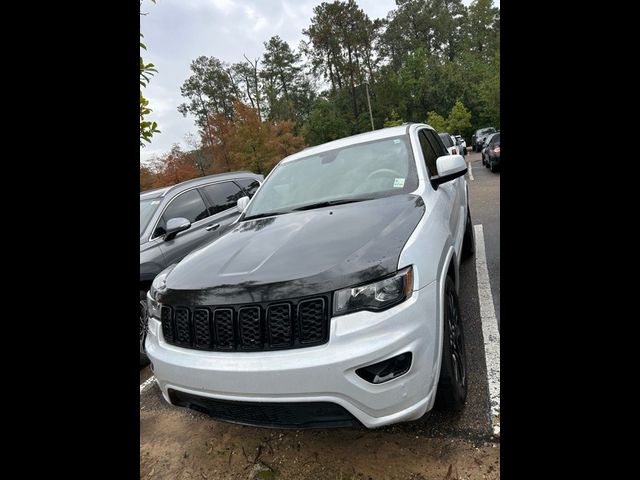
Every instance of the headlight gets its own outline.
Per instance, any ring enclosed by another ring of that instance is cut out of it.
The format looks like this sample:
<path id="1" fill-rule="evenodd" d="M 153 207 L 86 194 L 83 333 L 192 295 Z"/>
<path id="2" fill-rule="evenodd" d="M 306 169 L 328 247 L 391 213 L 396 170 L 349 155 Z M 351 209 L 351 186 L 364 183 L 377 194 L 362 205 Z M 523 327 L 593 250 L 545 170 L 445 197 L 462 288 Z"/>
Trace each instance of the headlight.
<path id="1" fill-rule="evenodd" d="M 411 297 L 413 289 L 413 272 L 411 266 L 400 271 L 393 276 L 365 285 L 343 289 L 335 292 L 333 311 L 334 316 L 340 315 L 353 312 L 360 310 L 371 310 L 378 311 L 383 310 L 399 303 Z"/>
<path id="2" fill-rule="evenodd" d="M 147 310 L 148 316 L 160 320 L 160 314 L 161 304 L 153 298 L 151 289 L 147 294 Z"/>

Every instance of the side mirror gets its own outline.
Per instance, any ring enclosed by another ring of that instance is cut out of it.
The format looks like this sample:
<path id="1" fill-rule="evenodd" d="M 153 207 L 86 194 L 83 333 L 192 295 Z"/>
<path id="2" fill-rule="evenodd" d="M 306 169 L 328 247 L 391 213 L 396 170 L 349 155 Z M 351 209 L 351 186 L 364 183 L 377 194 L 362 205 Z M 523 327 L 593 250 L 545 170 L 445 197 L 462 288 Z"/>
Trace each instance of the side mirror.
<path id="1" fill-rule="evenodd" d="M 434 187 L 464 175 L 467 171 L 467 164 L 462 155 L 446 155 L 437 158 L 436 163 L 438 174 L 430 179 Z"/>
<path id="2" fill-rule="evenodd" d="M 164 240 L 167 241 L 173 239 L 178 233 L 190 228 L 191 224 L 189 220 L 185 218 L 179 217 L 175 217 L 177 218 L 172 218 L 167 221 L 166 232 Z"/>
<path id="3" fill-rule="evenodd" d="M 250 200 L 249 196 L 245 196 L 238 199 L 237 204 L 237 210 L 241 213 L 243 212 Z"/>

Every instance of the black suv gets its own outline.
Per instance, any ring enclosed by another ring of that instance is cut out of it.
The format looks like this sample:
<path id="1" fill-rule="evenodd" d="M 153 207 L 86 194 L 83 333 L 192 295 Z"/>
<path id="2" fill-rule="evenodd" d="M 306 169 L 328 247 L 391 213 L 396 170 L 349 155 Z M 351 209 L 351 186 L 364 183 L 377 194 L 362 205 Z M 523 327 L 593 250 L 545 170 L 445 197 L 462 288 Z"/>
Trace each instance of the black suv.
<path id="1" fill-rule="evenodd" d="M 484 138 L 488 135 L 496 132 L 496 129 L 493 127 L 486 127 L 488 128 L 483 128 L 476 131 L 472 136 L 472 145 L 473 151 L 478 152 L 484 147 L 482 142 Z"/>
<path id="2" fill-rule="evenodd" d="M 193 250 L 219 237 L 238 216 L 237 201 L 243 197 L 252 197 L 263 180 L 263 176 L 247 172 L 232 172 L 193 179 L 173 186 L 140 193 L 140 263 L 139 304 L 140 326 L 140 365 L 146 365 L 148 360 L 144 351 L 144 338 L 146 331 L 146 295 L 155 276 L 168 266 L 178 262 Z"/>

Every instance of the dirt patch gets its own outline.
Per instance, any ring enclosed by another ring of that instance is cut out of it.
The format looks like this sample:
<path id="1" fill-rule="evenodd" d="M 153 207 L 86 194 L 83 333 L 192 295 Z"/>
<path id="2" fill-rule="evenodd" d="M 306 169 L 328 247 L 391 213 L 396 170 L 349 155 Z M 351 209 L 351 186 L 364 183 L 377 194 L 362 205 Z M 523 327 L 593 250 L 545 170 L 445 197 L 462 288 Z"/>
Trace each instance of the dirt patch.
<path id="1" fill-rule="evenodd" d="M 456 438 L 429 438 L 399 429 L 369 430 L 356 428 L 300 431 L 266 429 L 234 425 L 216 421 L 198 413 L 169 406 L 160 400 L 140 408 L 140 478 L 151 479 L 322 479 L 351 480 L 407 479 L 416 480 L 499 479 L 499 444 Z"/>

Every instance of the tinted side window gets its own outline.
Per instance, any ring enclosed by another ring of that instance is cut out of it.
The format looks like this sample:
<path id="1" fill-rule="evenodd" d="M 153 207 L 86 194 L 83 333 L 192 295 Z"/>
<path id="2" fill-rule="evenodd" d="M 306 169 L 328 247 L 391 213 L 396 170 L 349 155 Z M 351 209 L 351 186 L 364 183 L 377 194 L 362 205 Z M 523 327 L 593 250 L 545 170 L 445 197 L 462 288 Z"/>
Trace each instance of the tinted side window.
<path id="1" fill-rule="evenodd" d="M 439 137 L 443 142 L 446 148 L 454 146 L 449 135 L 444 133 L 442 133 L 438 135 Z"/>
<path id="2" fill-rule="evenodd" d="M 208 199 L 211 206 L 209 212 L 210 215 L 218 213 L 231 208 L 235 207 L 238 199 L 245 195 L 240 188 L 233 182 L 224 182 L 203 187 L 202 190 Z"/>
<path id="3" fill-rule="evenodd" d="M 180 217 L 187 218 L 192 224 L 208 216 L 206 206 L 198 191 L 194 189 L 181 194 L 173 199 L 163 214 L 153 235 L 154 237 L 165 234 L 166 222 L 170 219 Z"/>
<path id="4" fill-rule="evenodd" d="M 250 198 L 252 197 L 260 185 L 259 181 L 248 178 L 250 179 L 243 179 L 235 180 L 236 183 L 242 187 Z"/>
<path id="5" fill-rule="evenodd" d="M 430 142 L 434 149 L 436 153 L 437 157 L 445 155 L 448 155 L 448 151 L 445 147 L 443 143 L 440 139 L 438 135 L 437 135 L 431 130 L 424 130 L 425 135 Z"/>
<path id="6" fill-rule="evenodd" d="M 435 151 L 433 147 L 427 139 L 424 129 L 419 132 L 419 139 L 426 166 L 430 177 L 437 175 L 436 160 L 438 156 Z"/>

